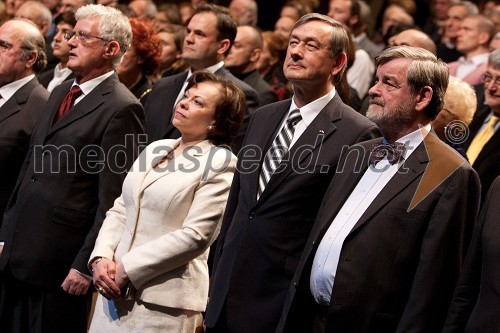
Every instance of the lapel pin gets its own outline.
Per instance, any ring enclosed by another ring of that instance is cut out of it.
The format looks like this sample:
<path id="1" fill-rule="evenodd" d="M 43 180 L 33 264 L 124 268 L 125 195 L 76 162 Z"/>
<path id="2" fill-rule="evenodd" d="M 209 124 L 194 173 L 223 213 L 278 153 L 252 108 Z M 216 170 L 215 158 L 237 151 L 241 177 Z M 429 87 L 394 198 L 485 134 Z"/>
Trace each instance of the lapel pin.
<path id="1" fill-rule="evenodd" d="M 319 133 L 324 134 L 324 130 L 320 129 L 319 132 Z"/>

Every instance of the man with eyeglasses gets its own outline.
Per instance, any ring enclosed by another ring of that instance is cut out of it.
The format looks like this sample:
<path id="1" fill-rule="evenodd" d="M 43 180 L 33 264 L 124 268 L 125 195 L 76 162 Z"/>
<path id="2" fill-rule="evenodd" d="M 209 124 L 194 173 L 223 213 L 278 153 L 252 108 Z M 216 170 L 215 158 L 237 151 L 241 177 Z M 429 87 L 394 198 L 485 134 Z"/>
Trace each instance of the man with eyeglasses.
<path id="1" fill-rule="evenodd" d="M 42 108 L 47 101 L 49 94 L 38 81 L 35 75 L 45 66 L 46 62 L 44 39 L 37 27 L 30 22 L 19 20 L 12 20 L 3 24 L 0 28 L 0 221 L 3 214 L 9 198 L 15 186 L 16 180 L 29 147 L 29 141 L 33 130 L 41 114 Z"/>
<path id="2" fill-rule="evenodd" d="M 479 175 L 481 182 L 481 189 L 482 199 L 483 201 L 489 188 L 493 181 L 500 173 L 500 69 L 500 48 L 489 54 L 486 72 L 482 77 L 484 84 L 484 89 L 485 105 L 479 105 L 469 129 L 469 136 L 464 145 L 465 150 L 470 163 Z"/>
<path id="3" fill-rule="evenodd" d="M 87 5 L 76 11 L 77 22 L 72 33 L 66 35 L 70 47 L 68 65 L 77 79 L 60 84 L 54 89 L 45 108 L 40 104 L 43 114 L 32 136 L 29 150 L 5 213 L 0 230 L 0 241 L 5 242 L 0 248 L 0 267 L 3 277 L 0 287 L 0 332 L 58 332 L 85 333 L 91 301 L 91 273 L 87 267 L 88 259 L 106 212 L 121 192 L 121 185 L 127 171 L 137 156 L 139 145 L 145 142 L 145 114 L 140 103 L 119 80 L 114 71 L 131 42 L 132 34 L 129 20 L 117 9 L 98 5 Z"/>

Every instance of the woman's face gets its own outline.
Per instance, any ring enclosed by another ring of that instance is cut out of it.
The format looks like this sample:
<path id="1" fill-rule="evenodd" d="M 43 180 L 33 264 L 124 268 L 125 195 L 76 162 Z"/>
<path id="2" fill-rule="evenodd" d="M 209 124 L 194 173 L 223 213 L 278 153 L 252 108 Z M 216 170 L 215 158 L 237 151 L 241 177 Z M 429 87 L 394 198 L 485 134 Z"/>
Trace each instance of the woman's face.
<path id="1" fill-rule="evenodd" d="M 268 42 L 264 40 L 263 47 L 261 54 L 257 63 L 257 67 L 260 73 L 262 73 L 266 72 L 269 68 L 274 66 L 278 60 L 274 57 L 272 55 L 269 50 Z"/>
<path id="2" fill-rule="evenodd" d="M 167 69 L 171 67 L 174 62 L 179 58 L 181 53 L 176 47 L 173 33 L 163 32 L 159 32 L 158 35 L 161 41 L 162 49 L 159 66 L 158 67 L 163 70 L 163 69 Z"/>
<path id="3" fill-rule="evenodd" d="M 219 86 L 210 82 L 201 82 L 186 91 L 184 96 L 175 107 L 175 113 L 172 123 L 181 133 L 184 139 L 190 141 L 206 139 L 209 126 L 215 124 L 215 110 L 219 94 L 220 96 Z"/>

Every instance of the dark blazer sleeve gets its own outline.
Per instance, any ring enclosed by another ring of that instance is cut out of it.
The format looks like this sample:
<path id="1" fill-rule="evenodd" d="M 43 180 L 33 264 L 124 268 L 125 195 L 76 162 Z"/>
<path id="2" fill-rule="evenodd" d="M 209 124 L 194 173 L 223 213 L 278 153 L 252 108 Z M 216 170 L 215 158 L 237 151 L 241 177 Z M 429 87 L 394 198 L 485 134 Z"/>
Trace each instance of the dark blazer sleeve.
<path id="1" fill-rule="evenodd" d="M 437 332 L 442 329 L 448 307 L 448 303 L 452 296 L 454 288 L 454 282 L 465 259 L 479 205 L 480 188 L 478 175 L 470 168 L 461 167 L 445 181 L 440 198 L 435 205 L 424 235 L 419 256 L 419 262 L 415 272 L 409 297 L 396 332 Z"/>
<path id="2" fill-rule="evenodd" d="M 134 157 L 139 155 L 139 142 L 146 143 L 145 137 L 141 142 L 140 134 L 145 132 L 145 125 L 146 121 L 143 109 L 140 104 L 130 104 L 117 111 L 110 122 L 102 138 L 101 145 L 102 150 L 113 158 L 106 158 L 106 167 L 99 174 L 99 184 L 98 197 L 99 203 L 93 225 L 86 238 L 84 243 L 74 261 L 72 267 L 83 273 L 91 275 L 88 269 L 87 263 L 106 213 L 108 209 L 112 207 L 114 200 L 121 194 L 121 187 L 127 171 L 132 165 L 134 161 Z M 120 149 L 120 153 L 115 153 L 118 146 Z"/>
<path id="3" fill-rule="evenodd" d="M 500 197 L 500 176 L 491 188 L 492 189 L 488 194 L 483 206 L 480 216 L 476 225 L 474 233 L 460 277 L 455 290 L 443 331 L 447 333 L 452 332 L 464 332 L 468 321 L 476 303 L 480 289 L 481 277 L 481 272 L 484 271 L 482 259 L 483 259 L 483 232 L 489 211 L 497 204 Z M 496 191 L 496 198 L 494 201 L 495 196 L 492 193 Z"/>

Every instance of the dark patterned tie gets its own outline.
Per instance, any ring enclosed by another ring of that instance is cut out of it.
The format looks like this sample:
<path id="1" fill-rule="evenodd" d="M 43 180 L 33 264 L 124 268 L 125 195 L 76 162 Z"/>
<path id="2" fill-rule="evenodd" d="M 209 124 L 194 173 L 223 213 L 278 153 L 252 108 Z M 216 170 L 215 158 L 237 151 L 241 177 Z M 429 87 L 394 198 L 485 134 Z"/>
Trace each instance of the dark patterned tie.
<path id="1" fill-rule="evenodd" d="M 83 93 L 78 85 L 74 85 L 64 98 L 58 110 L 58 112 L 55 117 L 54 122 L 55 123 L 63 117 L 70 109 L 76 99 Z"/>
<path id="2" fill-rule="evenodd" d="M 296 124 L 302 119 L 299 109 L 291 111 L 285 124 L 280 132 L 276 137 L 267 153 L 266 153 L 259 179 L 258 195 L 257 198 L 259 198 L 276 169 L 280 163 L 284 155 L 287 153 L 294 134 Z"/>
<path id="3" fill-rule="evenodd" d="M 376 164 L 382 160 L 386 157 L 391 165 L 399 162 L 403 153 L 405 149 L 405 144 L 398 142 L 392 144 L 386 143 L 375 144 L 370 147 L 370 164 Z"/>

